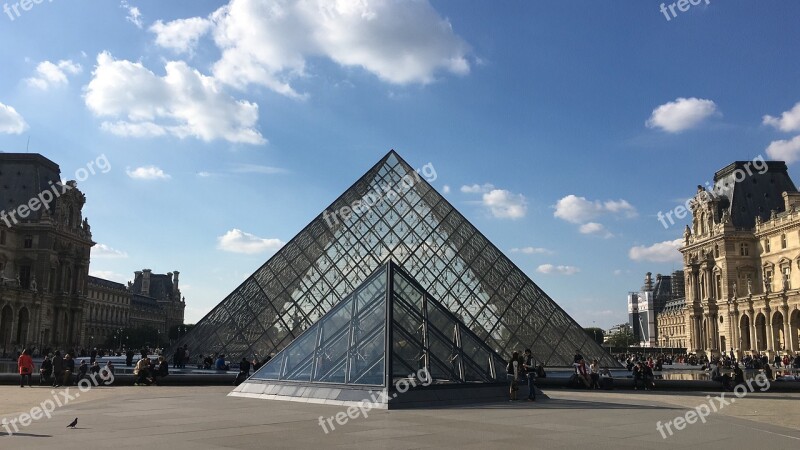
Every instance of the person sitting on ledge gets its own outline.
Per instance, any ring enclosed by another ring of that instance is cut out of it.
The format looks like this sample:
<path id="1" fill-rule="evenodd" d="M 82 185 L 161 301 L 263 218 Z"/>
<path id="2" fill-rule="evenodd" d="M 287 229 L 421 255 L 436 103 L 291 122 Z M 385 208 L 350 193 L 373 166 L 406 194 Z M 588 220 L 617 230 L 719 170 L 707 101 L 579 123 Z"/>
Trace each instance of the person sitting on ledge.
<path id="1" fill-rule="evenodd" d="M 153 380 L 150 376 L 150 362 L 149 358 L 140 358 L 137 363 L 134 369 L 134 373 L 137 377 L 134 383 L 135 386 L 145 385 L 149 385 Z"/>
<path id="2" fill-rule="evenodd" d="M 221 353 L 216 361 L 215 366 L 216 370 L 221 370 L 225 371 L 229 370 L 229 366 L 225 363 L 225 355 Z"/>
<path id="3" fill-rule="evenodd" d="M 721 368 L 722 366 L 722 360 L 718 360 L 716 364 L 712 364 L 712 369 L 710 374 L 712 381 L 721 382 L 723 390 L 730 391 L 732 390 L 731 381 L 731 377 L 727 374 L 722 374 Z"/>
<path id="4" fill-rule="evenodd" d="M 158 364 L 153 374 L 153 384 L 159 385 L 158 380 L 159 378 L 163 378 L 169 375 L 169 365 L 165 357 L 163 355 L 158 357 Z"/>

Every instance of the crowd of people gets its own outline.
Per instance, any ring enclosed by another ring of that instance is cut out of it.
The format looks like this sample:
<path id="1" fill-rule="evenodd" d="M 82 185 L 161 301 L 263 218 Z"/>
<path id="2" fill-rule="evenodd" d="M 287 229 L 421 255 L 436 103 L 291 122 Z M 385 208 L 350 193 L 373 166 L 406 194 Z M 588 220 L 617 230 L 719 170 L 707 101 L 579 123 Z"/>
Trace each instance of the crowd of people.
<path id="1" fill-rule="evenodd" d="M 96 355 L 92 356 L 89 362 L 84 359 L 80 360 L 76 370 L 76 362 L 73 351 L 66 351 L 63 358 L 59 350 L 54 353 L 45 355 L 40 365 L 39 372 L 39 385 L 51 385 L 52 387 L 69 386 L 75 385 L 85 378 L 89 378 L 89 374 L 99 374 L 101 370 L 99 363 L 96 359 Z M 35 368 L 31 354 L 27 349 L 23 349 L 17 359 L 17 365 L 20 376 L 20 387 L 32 386 L 32 378 Z M 114 374 L 115 368 L 111 360 L 106 362 L 105 368 L 110 374 Z"/>
<path id="2" fill-rule="evenodd" d="M 510 381 L 509 393 L 510 395 L 510 401 L 518 401 L 519 381 L 527 382 L 528 390 L 528 394 L 527 401 L 535 401 L 536 393 L 535 382 L 537 377 L 546 377 L 543 364 L 537 364 L 533 357 L 530 349 L 525 349 L 522 355 L 517 351 L 513 352 L 511 358 L 507 364 L 507 377 Z"/>

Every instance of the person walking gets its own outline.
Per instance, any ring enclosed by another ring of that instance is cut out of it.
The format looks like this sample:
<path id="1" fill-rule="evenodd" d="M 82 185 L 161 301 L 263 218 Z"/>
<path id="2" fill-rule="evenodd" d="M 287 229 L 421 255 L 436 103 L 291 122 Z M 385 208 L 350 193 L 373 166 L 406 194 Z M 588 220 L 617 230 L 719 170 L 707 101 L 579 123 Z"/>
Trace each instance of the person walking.
<path id="1" fill-rule="evenodd" d="M 31 357 L 28 353 L 28 349 L 24 349 L 19 357 L 18 362 L 18 366 L 20 377 L 20 388 L 24 387 L 24 382 L 27 377 L 28 386 L 31 387 L 31 377 L 34 367 L 33 362 Z"/>
<path id="2" fill-rule="evenodd" d="M 520 367 L 519 360 L 519 352 L 514 351 L 507 365 L 507 376 L 510 380 L 510 385 L 509 389 L 510 397 L 510 401 L 517 401 L 517 391 L 519 390 L 518 383 Z"/>

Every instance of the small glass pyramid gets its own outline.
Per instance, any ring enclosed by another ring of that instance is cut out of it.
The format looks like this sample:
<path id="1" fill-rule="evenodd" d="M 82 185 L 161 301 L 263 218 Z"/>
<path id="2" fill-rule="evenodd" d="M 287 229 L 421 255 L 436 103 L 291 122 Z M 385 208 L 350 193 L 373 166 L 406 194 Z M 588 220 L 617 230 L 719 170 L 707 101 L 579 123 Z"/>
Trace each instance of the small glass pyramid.
<path id="1" fill-rule="evenodd" d="M 425 378 L 424 383 L 492 383 L 505 380 L 505 364 L 501 357 L 485 344 L 460 321 L 397 265 L 390 262 L 378 269 L 363 283 L 254 374 L 250 380 L 377 386 L 387 387 L 401 379 L 413 377 Z"/>

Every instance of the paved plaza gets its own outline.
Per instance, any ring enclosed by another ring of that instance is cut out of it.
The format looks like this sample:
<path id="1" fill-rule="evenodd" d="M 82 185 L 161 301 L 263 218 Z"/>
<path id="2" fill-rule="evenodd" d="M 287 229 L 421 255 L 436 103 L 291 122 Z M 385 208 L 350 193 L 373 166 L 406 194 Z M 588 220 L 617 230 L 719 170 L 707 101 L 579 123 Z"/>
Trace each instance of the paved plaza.
<path id="1" fill-rule="evenodd" d="M 657 421 L 667 422 L 708 401 L 707 393 L 545 390 L 550 399 L 534 403 L 521 402 L 413 410 L 374 410 L 349 421 L 326 434 L 319 424 L 319 417 L 331 417 L 342 411 L 343 407 L 228 397 L 229 387 L 132 387 L 95 388 L 55 410 L 51 418 L 36 421 L 12 436 L 0 432 L 0 448 L 167 448 L 171 449 L 342 448 L 476 448 L 713 448 L 795 448 L 800 442 L 800 393 L 756 393 L 735 401 L 709 416 L 705 424 L 698 422 L 664 439 L 656 429 Z M 0 390 L 0 414 L 6 418 L 13 418 L 52 397 L 51 389 L 2 386 Z M 75 430 L 65 428 L 76 416 L 79 420 Z"/>

